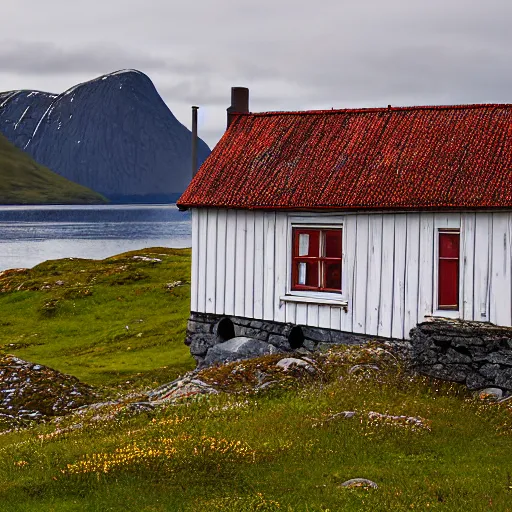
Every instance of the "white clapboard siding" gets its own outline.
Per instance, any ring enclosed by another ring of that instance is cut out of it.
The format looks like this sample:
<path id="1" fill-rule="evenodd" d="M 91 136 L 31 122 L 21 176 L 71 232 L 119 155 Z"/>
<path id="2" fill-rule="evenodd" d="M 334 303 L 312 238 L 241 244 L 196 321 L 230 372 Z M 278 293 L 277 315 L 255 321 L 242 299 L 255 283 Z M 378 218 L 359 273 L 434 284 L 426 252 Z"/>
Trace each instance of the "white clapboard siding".
<path id="1" fill-rule="evenodd" d="M 475 215 L 475 241 L 474 264 L 474 308 L 474 320 L 479 321 L 489 321 L 490 316 L 489 307 L 490 277 L 490 256 L 492 248 L 491 240 L 492 230 L 492 214 L 482 212 Z"/>
<path id="2" fill-rule="evenodd" d="M 353 327 L 354 295 L 356 264 L 355 266 L 356 256 L 356 241 L 357 215 L 350 215 L 345 218 L 343 225 L 343 249 L 342 288 L 348 304 L 347 308 L 341 312 L 341 330 L 352 333 Z"/>
<path id="3" fill-rule="evenodd" d="M 502 325 L 512 325 L 512 215 L 508 215 L 508 249 L 507 256 L 509 277 L 508 281 L 510 285 L 509 292 L 509 310 L 510 316 L 508 321 Z"/>
<path id="4" fill-rule="evenodd" d="M 510 242 L 509 235 L 509 227 L 510 219 L 508 215 L 499 212 L 492 214 L 492 250 L 491 273 L 492 277 L 490 291 L 490 321 L 499 325 L 510 325 L 512 320 L 511 315 L 511 276 L 510 272 L 511 260 Z"/>
<path id="5" fill-rule="evenodd" d="M 418 323 L 424 322 L 426 316 L 432 315 L 433 311 L 433 287 L 434 273 L 433 275 L 434 265 L 433 257 L 434 251 L 434 214 L 430 213 L 420 213 L 420 232 L 419 268 L 418 291 Z"/>
<path id="6" fill-rule="evenodd" d="M 235 315 L 242 317 L 245 315 L 245 277 L 247 265 L 246 256 L 246 220 L 247 212 L 243 210 L 238 210 L 236 213 L 236 228 L 235 251 L 235 303 L 234 307 Z"/>
<path id="7" fill-rule="evenodd" d="M 341 319 L 342 311 L 340 307 L 330 307 L 330 326 L 328 326 L 332 329 L 341 330 Z"/>
<path id="8" fill-rule="evenodd" d="M 411 329 L 430 315 L 494 322 L 500 325 L 512 325 L 512 213 L 507 211 L 450 213 L 412 212 L 323 214 L 213 209 L 200 209 L 192 211 L 192 266 L 191 307 L 192 311 L 277 321 L 394 338 L 408 338 Z M 289 292 L 291 257 L 291 217 L 295 223 L 302 215 L 310 225 L 336 223 L 343 226 L 342 295 L 348 306 L 282 300 Z M 460 229 L 461 237 L 460 264 L 460 311 L 437 311 L 438 232 L 447 229 Z"/>
<path id="9" fill-rule="evenodd" d="M 275 271 L 274 307 L 275 305 L 274 316 L 274 321 L 286 322 L 286 307 L 285 303 L 281 302 L 279 298 L 286 294 L 287 279 L 288 273 L 288 259 L 287 255 L 288 237 L 288 223 L 286 215 L 276 215 L 275 234 L 275 256 L 274 261 Z"/>
<path id="10" fill-rule="evenodd" d="M 225 281 L 225 302 L 224 313 L 227 315 L 235 315 L 235 245 L 237 233 L 236 230 L 237 220 L 236 215 L 236 211 L 232 210 L 228 210 L 227 213 L 226 236 Z"/>
<path id="11" fill-rule="evenodd" d="M 206 312 L 206 267 L 208 243 L 208 233 L 207 229 L 208 215 L 208 209 L 200 212 L 198 220 L 198 233 L 199 242 L 201 245 L 201 249 L 198 253 L 198 281 L 199 285 L 197 301 L 197 311 Z"/>
<path id="12" fill-rule="evenodd" d="M 476 314 L 474 310 L 474 262 L 475 240 L 475 228 L 476 218 L 475 213 L 465 213 L 461 215 L 461 253 L 462 277 L 461 281 L 462 289 L 462 315 L 464 320 L 472 320 L 476 318 Z"/>
<path id="13" fill-rule="evenodd" d="M 404 335 L 405 299 L 406 248 L 407 246 L 407 231 L 406 214 L 395 214 L 394 260 L 393 283 L 393 300 L 392 323 L 392 337 L 402 339 Z"/>
<path id="14" fill-rule="evenodd" d="M 263 301 L 264 267 L 264 214 L 261 212 L 255 212 L 254 241 L 254 281 L 252 293 L 253 293 L 253 298 L 254 318 L 263 319 Z"/>
<path id="15" fill-rule="evenodd" d="M 395 234 L 395 215 L 383 215 L 382 238 L 382 246 L 381 275 L 379 305 L 379 311 L 378 336 L 387 337 L 391 337 L 392 327 L 393 286 L 394 279 L 393 275 L 394 267 L 394 258 L 395 244 L 394 240 Z"/>
<path id="16" fill-rule="evenodd" d="M 354 297 L 353 306 L 354 313 L 353 316 L 353 332 L 360 333 L 365 333 L 366 329 L 366 305 L 368 266 L 368 243 L 369 215 L 365 214 L 357 215 L 356 238 L 355 242 L 356 248 L 355 273 L 355 280 L 353 292 Z"/>
<path id="17" fill-rule="evenodd" d="M 246 222 L 245 267 L 245 279 L 244 288 L 245 298 L 244 307 L 245 311 L 243 316 L 250 318 L 254 318 L 254 294 L 255 262 L 255 213 L 250 211 L 246 215 Z"/>
<path id="18" fill-rule="evenodd" d="M 509 285 L 509 311 L 510 315 L 507 322 L 501 325 L 512 325 L 512 214 L 508 218 L 508 248 L 507 257 L 509 277 L 508 279 Z"/>
<path id="19" fill-rule="evenodd" d="M 404 329 L 404 337 L 408 338 L 411 329 L 417 325 L 418 321 L 418 292 L 419 270 L 420 238 L 420 213 L 411 213 L 407 215 L 407 231 L 405 281 L 405 306 Z"/>
<path id="20" fill-rule="evenodd" d="M 206 262 L 206 272 L 205 279 L 206 283 L 205 304 L 205 311 L 208 313 L 215 313 L 216 309 L 216 289 L 217 279 L 216 275 L 217 255 L 217 239 L 218 235 L 217 230 L 217 225 L 218 211 L 214 209 L 209 209 L 207 213 L 207 239 Z"/>
<path id="21" fill-rule="evenodd" d="M 369 217 L 369 227 L 368 260 L 366 299 L 366 326 L 365 330 L 366 334 L 378 335 L 379 312 L 382 260 L 382 242 L 383 220 L 382 215 L 376 214 Z"/>
<path id="22" fill-rule="evenodd" d="M 199 311 L 198 306 L 198 289 L 201 283 L 199 276 L 199 253 L 201 252 L 202 248 L 199 241 L 199 221 L 200 211 L 194 209 L 192 212 L 192 251 L 191 274 L 191 312 Z"/>
<path id="23" fill-rule="evenodd" d="M 217 216 L 216 263 L 216 273 L 215 271 L 216 289 L 215 312 L 217 314 L 224 314 L 225 312 L 226 271 L 226 266 L 227 222 L 227 210 L 219 210 Z"/>
<path id="24" fill-rule="evenodd" d="M 303 304 L 299 303 L 296 306 L 296 322 L 294 322 L 298 325 L 307 325 L 307 304 Z"/>
<path id="25" fill-rule="evenodd" d="M 264 278 L 263 301 L 263 319 L 268 320 L 274 320 L 274 306 L 275 294 L 274 296 L 275 275 L 274 271 L 275 267 L 274 263 L 275 257 L 275 213 L 271 212 L 265 212 L 264 217 L 264 230 L 263 234 L 264 244 Z"/>
<path id="26" fill-rule="evenodd" d="M 330 328 L 331 326 L 331 306 L 327 306 L 323 305 L 325 306 L 319 307 L 318 318 L 318 326 L 322 328 Z"/>
<path id="27" fill-rule="evenodd" d="M 285 321 L 288 323 L 297 324 L 296 317 L 296 312 L 297 304 L 293 303 L 287 303 L 283 306 L 285 307 Z"/>
<path id="28" fill-rule="evenodd" d="M 319 327 L 319 306 L 315 304 L 308 304 L 307 307 L 307 325 L 315 327 Z"/>

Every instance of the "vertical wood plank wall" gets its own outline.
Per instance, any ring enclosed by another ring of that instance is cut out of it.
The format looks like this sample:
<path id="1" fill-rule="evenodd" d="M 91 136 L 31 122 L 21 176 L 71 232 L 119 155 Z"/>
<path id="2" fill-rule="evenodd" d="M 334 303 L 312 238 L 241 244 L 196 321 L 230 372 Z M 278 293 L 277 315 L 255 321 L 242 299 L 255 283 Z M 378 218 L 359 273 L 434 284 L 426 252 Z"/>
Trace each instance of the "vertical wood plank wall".
<path id="1" fill-rule="evenodd" d="M 347 313 L 337 306 L 287 302 L 279 301 L 286 293 L 289 270 L 289 228 L 288 213 L 282 212 L 206 209 L 194 209 L 192 213 L 192 276 L 191 307 L 193 311 L 238 316 L 330 328 L 385 337 L 408 338 L 410 329 L 429 315 L 447 316 L 446 312 L 436 312 L 437 288 L 435 267 L 437 258 L 437 234 L 439 229 L 454 228 L 461 230 L 460 272 L 460 312 L 447 315 L 469 320 L 490 321 L 499 325 L 512 325 L 512 212 L 412 213 L 344 214 L 343 283 L 348 303 Z"/>

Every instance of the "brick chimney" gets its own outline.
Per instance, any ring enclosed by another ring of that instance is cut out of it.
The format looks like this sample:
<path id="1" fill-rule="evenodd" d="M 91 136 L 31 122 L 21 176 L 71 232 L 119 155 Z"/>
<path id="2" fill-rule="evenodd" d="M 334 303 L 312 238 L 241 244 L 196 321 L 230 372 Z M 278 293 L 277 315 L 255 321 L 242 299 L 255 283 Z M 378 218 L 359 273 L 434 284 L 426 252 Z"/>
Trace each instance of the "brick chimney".
<path id="1" fill-rule="evenodd" d="M 244 87 L 231 87 L 231 106 L 227 110 L 227 127 L 228 129 L 234 118 L 234 114 L 245 113 L 249 113 L 249 89 Z"/>

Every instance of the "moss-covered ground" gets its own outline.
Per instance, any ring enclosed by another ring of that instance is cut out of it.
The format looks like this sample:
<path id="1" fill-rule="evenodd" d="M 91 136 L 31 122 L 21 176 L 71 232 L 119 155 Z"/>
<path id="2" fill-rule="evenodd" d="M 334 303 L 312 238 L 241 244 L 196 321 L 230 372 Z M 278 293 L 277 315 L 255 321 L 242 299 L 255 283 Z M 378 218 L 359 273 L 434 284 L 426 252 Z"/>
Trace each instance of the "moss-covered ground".
<path id="1" fill-rule="evenodd" d="M 153 248 L 127 253 L 103 260 L 69 259 L 47 261 L 29 270 L 0 272 L 0 351 L 68 373 L 91 385 L 128 388 L 134 385 L 146 386 L 171 380 L 195 365 L 183 343 L 189 309 L 190 271 L 190 249 Z"/>
<path id="2" fill-rule="evenodd" d="M 285 376 L 275 368 L 276 356 L 205 370 L 199 377 L 227 392 L 195 398 L 135 415 L 126 413 L 71 415 L 62 420 L 0 435 L 0 510 L 5 511 L 331 511 L 506 511 L 512 509 L 512 402 L 497 404 L 475 398 L 462 387 L 412 376 L 385 351 L 343 346 L 322 357 L 315 355 L 321 372 Z M 164 382 L 192 366 L 183 338 L 188 311 L 189 252 L 153 249 L 142 254 L 163 262 L 134 260 L 132 253 L 98 263 L 79 260 L 46 263 L 27 273 L 13 273 L 1 278 L 0 307 L 9 313 L 0 320 L 4 349 L 72 374 L 93 385 L 139 387 Z M 344 488 L 339 484 L 354 477 L 369 478 L 378 484 L 378 489 Z M 253 392 L 257 371 L 280 382 L 261 392 Z M 348 371 L 356 364 L 377 363 L 381 371 Z M 419 423 L 370 415 L 374 412 L 418 418 Z M 338 414 L 344 411 L 356 412 L 350 419 Z"/>

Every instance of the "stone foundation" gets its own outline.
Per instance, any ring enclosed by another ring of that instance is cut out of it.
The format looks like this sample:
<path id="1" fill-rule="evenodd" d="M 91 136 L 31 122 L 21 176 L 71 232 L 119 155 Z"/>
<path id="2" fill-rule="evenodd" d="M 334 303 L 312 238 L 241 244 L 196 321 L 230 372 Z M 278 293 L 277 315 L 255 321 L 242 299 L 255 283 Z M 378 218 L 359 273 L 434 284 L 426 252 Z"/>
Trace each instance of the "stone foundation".
<path id="1" fill-rule="evenodd" d="M 433 319 L 419 325 L 411 331 L 412 357 L 413 368 L 420 373 L 441 379 L 463 383 L 470 389 L 480 389 L 488 387 L 496 387 L 512 392 L 512 327 L 500 327 L 487 323 L 442 319 Z"/>
<path id="2" fill-rule="evenodd" d="M 296 326 L 292 324 L 252 319 L 240 317 L 200 313 L 192 312 L 188 322 L 185 344 L 190 347 L 190 352 L 200 367 L 203 363 L 208 349 L 215 344 L 220 343 L 235 336 L 242 336 L 254 338 L 271 344 L 283 351 L 291 351 L 302 346 L 309 350 L 314 350 L 330 344 L 361 344 L 377 337 L 344 332 L 335 330 L 305 326 Z M 227 317 L 234 327 L 234 333 L 225 332 L 230 328 L 219 323 Z"/>
<path id="3" fill-rule="evenodd" d="M 186 342 L 199 367 L 202 366 L 209 348 L 237 336 L 249 337 L 266 342 L 285 352 L 295 350 L 302 347 L 312 351 L 324 348 L 331 344 L 361 344 L 371 340 L 387 342 L 409 359 L 413 369 L 419 373 L 441 379 L 465 384 L 470 389 L 480 389 L 488 387 L 496 387 L 512 392 L 512 327 L 499 327 L 489 323 L 434 318 L 429 321 L 417 325 L 411 332 L 411 341 L 393 340 L 335 330 L 238 317 L 192 312 L 188 322 Z"/>

